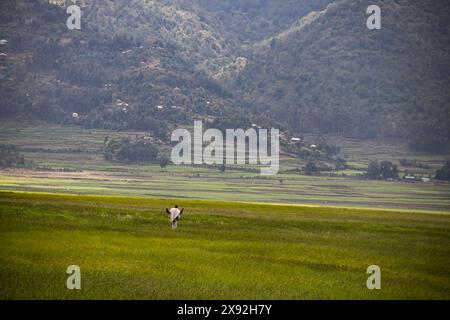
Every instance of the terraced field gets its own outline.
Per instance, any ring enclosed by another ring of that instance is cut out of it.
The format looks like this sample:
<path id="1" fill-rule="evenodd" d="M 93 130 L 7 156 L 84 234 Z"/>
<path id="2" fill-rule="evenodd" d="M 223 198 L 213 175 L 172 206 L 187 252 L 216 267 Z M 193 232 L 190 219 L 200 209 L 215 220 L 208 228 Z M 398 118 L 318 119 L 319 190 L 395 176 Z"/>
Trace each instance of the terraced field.
<path id="1" fill-rule="evenodd" d="M 103 142 L 106 137 L 113 137 L 140 134 L 135 132 L 115 132 L 104 130 L 88 130 L 77 127 L 50 125 L 38 122 L 26 123 L 3 121 L 0 125 L 0 143 L 15 144 L 27 158 L 33 160 L 36 165 L 44 167 L 76 169 L 80 172 L 54 172 L 46 171 L 0 170 L 0 189 L 30 191 L 84 194 L 121 195 L 155 197 L 201 199 L 226 201 L 268 202 L 344 206 L 450 211 L 450 184 L 434 182 L 428 183 L 417 183 L 370 181 L 357 178 L 353 175 L 363 173 L 368 162 L 378 156 L 380 160 L 407 158 L 415 158 L 431 166 L 429 170 L 417 169 L 418 173 L 432 175 L 435 169 L 441 166 L 450 155 L 434 155 L 412 154 L 401 142 L 363 141 L 332 137 L 327 138 L 337 145 L 342 146 L 342 154 L 346 156 L 350 169 L 333 172 L 332 176 L 305 176 L 284 171 L 304 166 L 304 161 L 283 155 L 281 159 L 281 173 L 275 176 L 261 177 L 258 171 L 253 171 L 240 167 L 231 167 L 222 173 L 216 168 L 185 166 L 170 166 L 163 171 L 157 164 L 141 165 L 116 164 L 105 161 L 101 153 Z"/>

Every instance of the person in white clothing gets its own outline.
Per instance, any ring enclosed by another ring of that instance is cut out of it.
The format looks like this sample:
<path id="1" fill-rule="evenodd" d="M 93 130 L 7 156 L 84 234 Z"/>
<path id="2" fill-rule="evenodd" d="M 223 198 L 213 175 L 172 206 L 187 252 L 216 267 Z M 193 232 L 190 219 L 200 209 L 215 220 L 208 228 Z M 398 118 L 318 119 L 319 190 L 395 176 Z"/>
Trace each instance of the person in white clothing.
<path id="1" fill-rule="evenodd" d="M 169 215 L 172 226 L 172 229 L 176 229 L 178 220 L 180 219 L 182 214 L 184 210 L 184 208 L 183 208 L 180 210 L 176 204 L 173 208 L 169 209 L 166 208 L 166 213 Z"/>

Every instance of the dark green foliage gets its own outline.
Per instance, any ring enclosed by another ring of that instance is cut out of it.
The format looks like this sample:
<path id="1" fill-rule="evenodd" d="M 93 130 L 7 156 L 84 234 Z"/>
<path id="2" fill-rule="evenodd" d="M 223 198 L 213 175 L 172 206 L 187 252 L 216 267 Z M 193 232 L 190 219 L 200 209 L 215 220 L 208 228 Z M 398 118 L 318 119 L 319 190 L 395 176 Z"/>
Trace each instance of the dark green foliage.
<path id="1" fill-rule="evenodd" d="M 390 161 L 382 161 L 380 164 L 380 168 L 381 176 L 385 179 L 398 179 L 399 177 L 398 173 L 398 169 L 397 165 L 393 165 Z"/>
<path id="2" fill-rule="evenodd" d="M 23 155 L 20 154 L 14 145 L 0 145 L 0 168 L 31 168 L 32 166 L 32 161 L 26 160 Z"/>
<path id="3" fill-rule="evenodd" d="M 368 166 L 366 177 L 370 179 L 397 179 L 399 178 L 398 173 L 398 167 L 390 162 L 391 161 L 383 161 L 379 163 L 378 161 L 371 161 Z"/>
<path id="4" fill-rule="evenodd" d="M 319 170 L 314 162 L 308 162 L 304 169 L 305 174 L 307 175 L 311 175 L 317 172 Z"/>
<path id="5" fill-rule="evenodd" d="M 214 31 L 211 26 L 197 22 L 194 12 L 188 27 L 183 26 L 179 18 L 180 9 L 166 4 L 151 5 L 141 0 L 106 2 L 91 4 L 82 9 L 82 28 L 81 32 L 66 30 L 64 23 L 67 18 L 65 9 L 40 1 L 23 0 L 20 5 L 12 1 L 1 1 L 0 6 L 0 38 L 8 40 L 8 45 L 0 48 L 14 58 L 3 61 L 2 72 L 5 76 L 0 79 L 0 94 L 2 98 L 0 113 L 3 117 L 20 117 L 34 118 L 59 123 L 75 123 L 90 128 L 146 130 L 162 140 L 166 140 L 171 130 L 179 124 L 191 124 L 194 118 L 202 116 L 217 117 L 237 113 L 241 105 L 231 100 L 232 95 L 223 86 L 197 65 L 222 53 L 223 41 Z M 176 36 L 186 32 L 192 42 Z M 23 24 L 24 17 L 29 17 L 35 22 Z M 73 119 L 72 113 L 78 113 L 80 117 Z M 164 110 L 155 109 L 159 105 L 164 106 Z M 166 29 L 169 34 L 164 34 L 161 29 Z M 117 103 L 119 99 L 127 104 Z"/>
<path id="6" fill-rule="evenodd" d="M 271 49 L 275 49 L 276 43 L 276 39 L 274 38 L 270 41 L 270 45 Z"/>
<path id="7" fill-rule="evenodd" d="M 166 168 L 170 163 L 170 159 L 166 156 L 164 155 L 162 155 L 158 157 L 159 164 L 161 168 L 162 169 Z"/>
<path id="8" fill-rule="evenodd" d="M 401 137 L 413 139 L 412 148 L 425 151 L 439 151 L 447 148 L 450 137 L 450 73 L 445 71 L 450 69 L 449 49 L 450 35 L 448 20 L 450 13 L 450 3 L 427 0 L 401 1 L 394 2 L 356 0 L 336 2 L 320 15 L 311 16 L 290 28 L 284 33 L 258 46 L 254 46 L 247 54 L 250 62 L 245 70 L 239 74 L 235 88 L 258 106 L 258 112 L 270 115 L 296 132 L 330 133 L 359 138 L 390 137 Z M 382 8 L 382 30 L 370 31 L 366 28 L 366 8 L 374 3 Z"/>
<path id="9" fill-rule="evenodd" d="M 109 140 L 106 144 L 104 148 L 104 158 L 110 161 L 115 161 L 125 163 L 137 163 L 150 162 L 156 160 L 158 155 L 158 148 L 145 138 L 136 137 L 135 139 L 128 138 L 114 139 Z"/>
<path id="10" fill-rule="evenodd" d="M 223 88 L 218 82 L 212 79 L 202 72 L 200 72 L 195 74 L 195 78 L 196 86 L 199 87 L 204 88 L 209 91 L 218 96 L 224 98 L 231 98 L 232 94 L 228 91 Z"/>
<path id="11" fill-rule="evenodd" d="M 445 165 L 440 169 L 436 171 L 436 174 L 435 179 L 439 180 L 443 180 L 450 181 L 450 161 L 447 161 Z"/>
<path id="12" fill-rule="evenodd" d="M 416 120 L 412 122 L 410 129 L 412 140 L 410 144 L 411 149 L 419 151 L 438 153 L 447 151 L 449 145 L 450 129 L 448 115 L 445 114 L 445 110 L 441 110 L 442 118 L 438 118 L 434 119 L 432 113 L 428 114 L 425 119 Z"/>
<path id="13" fill-rule="evenodd" d="M 359 138 L 401 137 L 410 139 L 412 149 L 429 152 L 439 152 L 449 147 L 450 124 L 449 27 L 450 5 L 446 2 L 400 0 L 393 3 L 378 0 L 332 1 L 283 0 L 279 1 L 253 0 L 163 0 L 155 4 L 142 0 L 123 0 L 90 2 L 83 9 L 81 32 L 69 31 L 64 25 L 67 15 L 65 9 L 42 1 L 23 0 L 19 1 L 5 0 L 0 2 L 0 38 L 10 41 L 0 49 L 9 56 L 1 61 L 0 94 L 0 116 L 5 117 L 35 118 L 58 123 L 73 123 L 92 128 L 144 130 L 164 141 L 175 127 L 192 123 L 193 119 L 212 119 L 219 128 L 247 128 L 253 121 L 264 127 L 275 126 L 281 130 L 296 133 L 330 133 Z M 383 17 L 382 30 L 370 32 L 365 26 L 367 15 L 365 10 L 369 4 L 381 4 Z M 245 57 L 248 65 L 230 74 L 221 72 L 239 57 Z M 322 148 L 320 152 L 338 161 L 335 151 Z M 303 156 L 317 158 L 317 152 L 302 150 Z M 117 104 L 119 99 L 127 103 L 127 108 Z M 322 14 L 307 14 L 327 8 Z M 81 117 L 74 119 L 72 113 L 78 113 Z"/>
<path id="14" fill-rule="evenodd" d="M 409 159 L 403 158 L 399 160 L 400 165 L 406 167 L 414 167 L 424 169 L 430 169 L 430 165 L 426 164 L 420 162 L 415 159 L 411 160 Z"/>

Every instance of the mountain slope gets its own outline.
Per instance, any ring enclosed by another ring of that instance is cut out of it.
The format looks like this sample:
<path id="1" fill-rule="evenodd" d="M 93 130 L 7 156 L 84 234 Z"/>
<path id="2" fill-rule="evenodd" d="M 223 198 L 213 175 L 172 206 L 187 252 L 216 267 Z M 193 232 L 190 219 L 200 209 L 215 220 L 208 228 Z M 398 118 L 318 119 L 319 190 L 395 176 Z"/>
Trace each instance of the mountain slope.
<path id="1" fill-rule="evenodd" d="M 324 9 L 333 0 L 226 0 L 165 0 L 169 2 L 176 2 L 179 6 L 202 13 L 202 15 L 207 16 L 213 24 L 219 26 L 225 34 L 239 42 L 248 43 L 260 40 L 278 33 L 287 28 L 299 18 L 305 16 L 311 11 Z"/>
<path id="2" fill-rule="evenodd" d="M 166 128 L 183 123 L 192 123 L 193 118 L 212 119 L 228 114 L 245 117 L 229 93 L 216 82 L 208 77 L 205 63 L 220 59 L 226 61 L 228 41 L 224 39 L 208 25 L 200 21 L 196 15 L 171 5 L 162 5 L 155 1 L 133 0 L 106 1 L 101 3 L 86 0 L 82 8 L 82 30 L 68 30 L 65 25 L 67 17 L 65 6 L 51 5 L 45 1 L 9 1 L 1 1 L 1 28 L 0 37 L 9 43 L 1 48 L 9 55 L 1 63 L 0 91 L 2 99 L 0 110 L 2 117 L 33 117 L 56 122 L 76 122 L 86 126 L 122 129 L 150 130 L 162 137 L 170 131 Z"/>
<path id="3" fill-rule="evenodd" d="M 0 116 L 5 117 L 37 118 L 60 123 L 78 123 L 85 126 L 118 129 L 148 130 L 164 139 L 174 126 L 192 123 L 193 119 L 203 119 L 221 127 L 226 125 L 245 126 L 256 122 L 262 126 L 275 125 L 281 129 L 299 133 L 333 133 L 361 138 L 379 136 L 411 138 L 416 149 L 437 150 L 446 146 L 450 136 L 450 49 L 450 28 L 446 18 L 450 15 L 450 4 L 430 0 L 356 1 L 260 0 L 146 0 L 82 1 L 82 29 L 70 31 L 65 27 L 67 0 L 51 0 L 52 4 L 45 0 L 5 0 L 0 2 L 0 38 L 9 41 L 1 46 L 0 69 Z M 382 9 L 382 30 L 369 31 L 366 27 L 366 7 L 378 3 Z"/>
<path id="4" fill-rule="evenodd" d="M 245 95 L 247 100 L 257 104 L 255 112 L 271 114 L 282 123 L 288 124 L 291 129 L 298 132 L 330 132 L 359 137 L 380 135 L 409 137 L 415 135 L 417 147 L 425 149 L 442 145 L 450 136 L 449 128 L 450 118 L 450 27 L 448 20 L 450 5 L 444 2 L 426 1 L 358 1 L 338 1 L 320 12 L 311 13 L 277 36 L 255 44 L 247 54 L 247 67 L 236 76 L 233 88 Z M 372 4 L 378 4 L 382 9 L 382 30 L 369 31 L 366 26 L 366 8 Z"/>

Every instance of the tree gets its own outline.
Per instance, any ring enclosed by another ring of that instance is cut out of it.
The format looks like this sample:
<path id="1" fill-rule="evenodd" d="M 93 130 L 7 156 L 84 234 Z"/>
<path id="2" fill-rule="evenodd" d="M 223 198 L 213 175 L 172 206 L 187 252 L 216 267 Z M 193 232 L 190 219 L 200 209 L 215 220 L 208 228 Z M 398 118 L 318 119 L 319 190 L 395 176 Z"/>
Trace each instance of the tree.
<path id="1" fill-rule="evenodd" d="M 304 169 L 305 170 L 305 174 L 307 175 L 311 175 L 316 172 L 318 171 L 316 164 L 313 162 L 308 162 Z"/>
<path id="2" fill-rule="evenodd" d="M 368 166 L 366 177 L 370 179 L 398 179 L 398 169 L 397 165 L 392 164 L 390 161 L 382 161 L 380 164 L 379 162 L 375 160 L 376 161 L 371 161 Z"/>
<path id="3" fill-rule="evenodd" d="M 275 49 L 275 48 L 277 44 L 277 42 L 275 38 L 272 38 L 270 42 L 270 45 L 271 49 Z"/>
<path id="4" fill-rule="evenodd" d="M 160 169 L 164 169 L 168 164 L 169 166 L 170 160 L 167 156 L 163 155 L 161 155 L 158 159 L 160 167 L 162 168 Z"/>
<path id="5" fill-rule="evenodd" d="M 382 161 L 380 164 L 380 168 L 381 176 L 385 179 L 398 179 L 398 169 L 397 165 L 392 164 L 390 161 Z"/>
<path id="6" fill-rule="evenodd" d="M 379 179 L 380 177 L 380 171 L 378 161 L 371 161 L 368 166 L 366 177 L 370 179 Z"/>
<path id="7" fill-rule="evenodd" d="M 137 138 L 133 140 L 127 137 L 128 138 L 114 139 L 110 139 L 106 144 L 104 150 L 104 156 L 106 160 L 112 161 L 116 161 L 124 163 L 133 163 L 148 162 L 156 160 L 159 151 L 157 147 L 144 138 Z"/>
<path id="8" fill-rule="evenodd" d="M 0 144 L 0 168 L 32 168 L 32 161 L 26 160 L 22 154 L 20 154 L 14 145 L 6 145 Z"/>
<path id="9" fill-rule="evenodd" d="M 447 161 L 445 165 L 440 169 L 437 170 L 436 173 L 435 179 L 439 180 L 450 181 L 450 161 Z"/>

